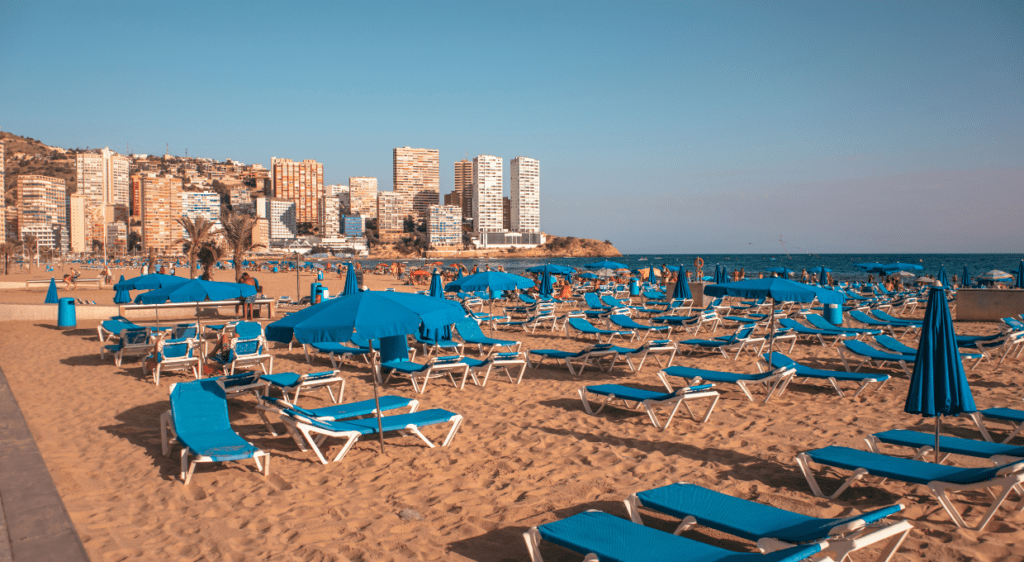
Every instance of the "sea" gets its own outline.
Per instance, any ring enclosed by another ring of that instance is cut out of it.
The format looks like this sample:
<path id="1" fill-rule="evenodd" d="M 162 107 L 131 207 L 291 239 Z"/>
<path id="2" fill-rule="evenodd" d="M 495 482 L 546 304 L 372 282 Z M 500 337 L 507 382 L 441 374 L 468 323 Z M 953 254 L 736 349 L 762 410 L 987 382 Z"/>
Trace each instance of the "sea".
<path id="1" fill-rule="evenodd" d="M 489 264 L 492 269 L 500 265 L 508 272 L 521 273 L 533 266 L 551 264 L 570 266 L 582 271 L 584 265 L 605 260 L 621 263 L 633 270 L 654 266 L 659 269 L 664 265 L 676 266 L 681 265 L 693 273 L 695 258 L 703 258 L 705 275 L 713 274 L 716 265 L 724 265 L 730 273 L 736 269 L 744 269 L 747 277 L 756 277 L 770 268 L 785 267 L 799 272 L 821 266 L 832 269 L 832 277 L 838 281 L 866 281 L 868 274 L 854 265 L 858 263 L 903 263 L 920 265 L 922 270 L 910 273 L 935 276 L 944 265 L 948 276 L 961 276 L 965 265 L 970 276 L 974 277 L 992 270 L 999 270 L 1011 273 L 1016 272 L 1024 256 L 1020 254 L 782 254 L 632 254 L 609 258 L 571 258 L 541 257 L 521 258 L 413 259 L 400 261 L 415 266 L 439 261 L 445 264 L 460 263 L 470 268 L 478 264 L 482 267 Z M 363 267 L 394 260 L 362 259 Z"/>

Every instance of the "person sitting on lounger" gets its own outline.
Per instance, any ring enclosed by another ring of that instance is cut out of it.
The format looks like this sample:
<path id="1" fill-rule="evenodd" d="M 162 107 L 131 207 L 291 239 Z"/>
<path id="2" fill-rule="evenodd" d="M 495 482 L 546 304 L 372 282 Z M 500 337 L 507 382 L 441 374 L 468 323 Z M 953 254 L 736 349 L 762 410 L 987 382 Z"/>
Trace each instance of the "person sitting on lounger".
<path id="1" fill-rule="evenodd" d="M 572 288 L 571 284 L 567 283 L 562 283 L 561 289 L 556 298 L 561 300 L 568 299 L 572 297 Z"/>
<path id="2" fill-rule="evenodd" d="M 77 280 L 81 273 L 77 270 L 71 267 L 71 274 L 64 274 L 63 280 L 65 284 L 65 289 L 77 289 Z"/>

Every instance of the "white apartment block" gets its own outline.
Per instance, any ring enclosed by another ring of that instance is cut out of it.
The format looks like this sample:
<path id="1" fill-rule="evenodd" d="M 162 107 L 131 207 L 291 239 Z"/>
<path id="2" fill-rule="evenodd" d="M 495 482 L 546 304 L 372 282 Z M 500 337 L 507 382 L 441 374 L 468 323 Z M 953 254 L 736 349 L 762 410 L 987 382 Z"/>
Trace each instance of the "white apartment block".
<path id="1" fill-rule="evenodd" d="M 535 159 L 521 156 L 512 159 L 510 165 L 510 191 L 511 199 L 510 212 L 511 216 L 510 227 L 512 231 L 523 233 L 533 233 L 540 232 L 540 211 L 539 161 Z"/>
<path id="2" fill-rule="evenodd" d="M 389 191 L 382 191 L 378 193 L 377 217 L 378 235 L 381 240 L 392 240 L 401 238 L 404 233 L 404 219 L 413 214 L 413 200 L 408 194 Z"/>
<path id="3" fill-rule="evenodd" d="M 268 236 L 270 240 L 292 240 L 297 236 L 296 215 L 296 202 L 290 199 L 272 198 L 260 198 L 266 200 L 266 205 L 265 216 L 268 222 Z"/>
<path id="4" fill-rule="evenodd" d="M 129 174 L 130 158 L 105 148 L 94 152 L 85 152 L 76 154 L 77 174 L 77 192 L 85 196 L 89 204 L 93 206 L 118 205 L 129 206 Z"/>
<path id="5" fill-rule="evenodd" d="M 70 205 L 68 216 L 69 228 L 69 247 L 71 252 L 76 253 L 82 253 L 90 250 L 89 246 L 86 209 L 87 201 L 85 196 L 76 193 L 69 197 Z"/>
<path id="6" fill-rule="evenodd" d="M 6 218 L 5 193 L 5 178 L 4 163 L 5 159 L 4 148 L 4 143 L 0 140 L 0 244 L 5 243 L 6 241 L 6 227 L 7 223 Z"/>
<path id="7" fill-rule="evenodd" d="M 321 237 L 331 238 L 339 236 L 340 232 L 341 208 L 341 196 L 335 196 L 325 195 L 319 207 L 319 233 Z"/>
<path id="8" fill-rule="evenodd" d="M 106 252 L 118 255 L 124 255 L 127 250 L 127 239 L 128 229 L 126 224 L 120 220 L 106 224 Z"/>
<path id="9" fill-rule="evenodd" d="M 347 201 L 347 214 L 357 214 L 367 218 L 373 219 L 378 218 L 377 214 L 378 194 L 378 183 L 376 177 L 349 177 L 349 197 Z"/>
<path id="10" fill-rule="evenodd" d="M 205 218 L 214 224 L 212 231 L 219 231 L 222 227 L 220 220 L 220 197 L 218 193 L 214 192 L 191 192 L 181 191 L 181 208 L 182 216 L 190 217 L 194 221 L 201 217 Z M 181 232 L 181 238 L 187 238 L 187 234 L 182 227 Z"/>
<path id="11" fill-rule="evenodd" d="M 502 175 L 503 171 L 502 158 L 490 155 L 479 155 L 473 159 L 473 186 L 472 190 L 473 218 L 473 230 L 477 232 L 503 232 Z"/>
<path id="12" fill-rule="evenodd" d="M 451 205 L 433 205 L 429 208 L 428 227 L 429 243 L 431 247 L 441 247 L 462 246 L 462 217 L 461 206 Z"/>
<path id="13" fill-rule="evenodd" d="M 347 195 L 349 192 L 349 186 L 340 184 L 335 184 L 331 185 L 325 185 L 324 190 L 324 197 L 336 197 L 343 194 Z"/>

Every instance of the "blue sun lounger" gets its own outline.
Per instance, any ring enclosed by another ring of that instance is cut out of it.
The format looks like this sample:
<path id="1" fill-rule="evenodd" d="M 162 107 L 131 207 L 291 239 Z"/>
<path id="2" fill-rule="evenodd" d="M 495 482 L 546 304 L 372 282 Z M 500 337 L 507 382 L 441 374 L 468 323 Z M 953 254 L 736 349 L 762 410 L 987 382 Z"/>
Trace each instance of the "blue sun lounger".
<path id="1" fill-rule="evenodd" d="M 266 414 L 268 412 L 280 414 L 287 409 L 297 412 L 309 418 L 324 421 L 335 421 L 371 415 L 376 413 L 376 407 L 377 401 L 371 399 L 313 409 L 306 409 L 299 407 L 284 400 L 268 396 L 262 396 L 257 407 L 257 411 L 271 435 L 278 436 Z M 384 395 L 379 397 L 380 411 L 382 412 L 409 407 L 409 413 L 415 412 L 419 404 L 418 400 L 392 395 Z M 293 426 L 286 424 L 287 428 L 298 445 L 302 446 L 301 435 L 297 433 L 291 433 Z"/>
<path id="2" fill-rule="evenodd" d="M 495 352 L 497 348 L 506 347 L 512 352 L 518 352 L 522 344 L 520 341 L 497 339 L 486 336 L 482 331 L 478 323 L 471 318 L 466 318 L 455 324 L 455 329 L 465 344 L 473 345 L 477 345 L 480 356 L 489 355 Z M 484 346 L 490 346 L 485 355 Z"/>
<path id="3" fill-rule="evenodd" d="M 969 414 L 986 441 L 994 441 L 984 424 L 983 420 L 988 419 L 1004 421 L 1016 426 L 1013 430 L 1001 443 L 1008 443 L 1015 437 L 1024 431 L 1024 411 L 1010 408 L 990 408 Z"/>
<path id="4" fill-rule="evenodd" d="M 924 485 L 928 488 L 957 526 L 978 531 L 982 530 L 995 514 L 998 508 L 1011 492 L 1024 481 L 1024 460 L 993 467 L 979 468 L 966 468 L 954 467 L 911 459 L 895 457 L 844 447 L 831 446 L 826 448 L 800 453 L 796 459 L 814 495 L 818 497 L 826 497 L 818 485 L 811 469 L 811 462 L 855 472 L 828 499 L 834 499 L 865 474 L 904 482 Z M 952 503 L 946 493 L 972 490 L 985 490 L 990 492 L 995 499 L 976 526 L 969 527 Z M 1018 511 L 1024 509 L 1024 499 L 1015 507 Z M 999 491 L 989 490 L 998 487 Z"/>
<path id="5" fill-rule="evenodd" d="M 631 318 L 623 314 L 611 314 L 608 318 L 611 323 L 620 328 L 632 331 L 633 335 L 630 341 L 639 336 L 641 340 L 645 339 L 650 336 L 652 332 L 659 333 L 663 331 L 667 334 L 671 334 L 671 326 L 667 325 L 663 326 L 656 326 L 641 324 L 636 322 Z M 640 332 L 646 330 L 641 337 Z"/>
<path id="6" fill-rule="evenodd" d="M 783 368 L 791 368 L 796 370 L 795 378 L 803 377 L 803 383 L 808 379 L 827 380 L 840 397 L 846 396 L 839 386 L 837 381 L 847 381 L 861 383 L 853 397 L 857 397 L 864 391 L 870 383 L 881 383 L 877 390 L 881 389 L 891 377 L 881 374 L 853 373 L 842 371 L 822 370 L 805 366 L 779 352 L 775 352 L 771 356 L 772 368 L 776 369 Z M 759 369 L 768 363 L 769 354 L 762 354 L 763 360 L 758 362 Z"/>
<path id="7" fill-rule="evenodd" d="M 124 330 L 134 330 L 143 329 L 144 327 L 135 324 L 125 318 L 120 316 L 116 316 L 102 322 L 97 327 L 98 334 L 100 342 L 105 342 L 112 336 L 118 335 Z"/>
<path id="8" fill-rule="evenodd" d="M 988 459 L 996 465 L 1024 459 L 1024 446 L 1017 446 L 942 435 L 940 439 L 940 454 L 944 454 L 939 460 L 940 464 L 952 454 Z M 925 459 L 925 456 L 932 452 L 935 444 L 935 434 L 906 430 L 896 429 L 870 435 L 865 438 L 869 449 L 873 452 L 881 453 L 879 445 L 886 444 L 916 449 L 914 459 Z"/>
<path id="9" fill-rule="evenodd" d="M 857 334 L 858 336 L 869 335 L 878 335 L 883 331 L 875 329 L 853 328 L 834 325 L 818 314 L 812 314 L 805 315 L 806 320 L 816 328 L 823 330 Z"/>
<path id="10" fill-rule="evenodd" d="M 661 531 L 599 511 L 592 510 L 553 522 L 533 527 L 523 534 L 532 562 L 544 562 L 539 548 L 542 540 L 564 547 L 585 556 L 584 562 L 800 562 L 818 553 L 827 545 L 817 544 L 798 546 L 768 554 L 735 552 L 716 546 Z M 832 558 L 824 557 L 817 562 L 832 562 Z"/>
<path id="11" fill-rule="evenodd" d="M 651 340 L 638 347 L 633 349 L 618 347 L 614 348 L 618 351 L 618 359 L 624 360 L 630 368 L 631 372 L 636 372 L 641 369 L 648 356 L 653 357 L 658 364 L 660 368 L 670 367 L 672 363 L 678 348 L 676 343 L 671 340 Z M 659 356 L 662 355 L 668 355 L 667 361 L 663 364 Z M 635 366 L 633 360 L 637 356 L 641 356 L 639 361 Z"/>
<path id="12" fill-rule="evenodd" d="M 476 359 L 463 356 L 461 361 L 469 367 L 464 374 L 459 386 L 460 390 L 465 386 L 467 375 L 471 377 L 476 386 L 485 387 L 491 371 L 495 368 L 501 369 L 513 384 L 520 384 L 528 364 L 525 354 L 517 351 L 513 352 L 492 353 L 482 359 Z M 518 368 L 518 375 L 514 378 L 509 368 Z"/>
<path id="13" fill-rule="evenodd" d="M 875 342 L 884 349 L 896 354 L 913 355 L 916 357 L 917 349 L 906 345 L 893 337 L 885 335 L 875 336 Z M 966 352 L 960 351 L 961 359 L 979 359 L 983 358 L 983 354 Z M 976 362 L 974 366 L 978 366 Z"/>
<path id="14" fill-rule="evenodd" d="M 185 485 L 189 484 L 197 462 L 225 462 L 252 458 L 266 477 L 269 473 L 269 463 L 270 455 L 239 436 L 230 426 L 225 391 L 216 380 L 206 379 L 190 382 L 172 384 L 170 391 L 170 410 L 161 415 L 160 424 L 163 455 L 168 457 L 170 441 L 175 440 L 182 444 L 180 476 Z"/>
<path id="15" fill-rule="evenodd" d="M 356 347 L 339 343 L 325 342 L 321 343 L 308 344 L 309 346 L 322 353 L 327 354 L 332 364 L 332 368 L 338 369 L 344 358 L 359 355 L 369 364 L 369 357 L 373 351 L 368 347 Z M 311 363 L 309 352 L 306 343 L 303 347 L 307 363 Z"/>
<path id="16" fill-rule="evenodd" d="M 850 371 L 850 367 L 846 357 L 847 352 L 865 359 L 854 368 L 852 372 L 857 372 L 864 364 L 873 363 L 880 368 L 884 367 L 887 363 L 892 362 L 897 363 L 908 377 L 912 374 L 908 364 L 913 364 L 916 360 L 916 355 L 896 354 L 880 351 L 864 342 L 858 341 L 844 341 L 843 346 L 838 348 L 840 356 L 847 371 Z"/>
<path id="17" fill-rule="evenodd" d="M 719 398 L 719 393 L 711 390 L 713 385 L 709 384 L 679 388 L 669 393 L 653 391 L 615 384 L 583 386 L 577 391 L 587 414 L 596 415 L 615 400 L 619 400 L 629 410 L 644 409 L 655 428 L 665 431 L 680 407 L 685 407 L 691 418 L 700 423 L 707 422 Z M 689 406 L 688 401 L 703 399 L 712 398 L 711 402 L 703 416 L 698 417 Z M 672 406 L 672 410 L 664 424 L 660 423 L 653 409 L 655 405 Z M 592 407 L 588 398 L 590 394 L 605 397 L 596 411 Z"/>
<path id="18" fill-rule="evenodd" d="M 608 336 L 609 343 L 613 338 L 617 336 L 621 338 L 626 335 L 630 335 L 632 339 L 635 335 L 635 331 L 631 330 L 608 330 L 595 327 L 587 319 L 570 317 L 566 319 L 566 324 L 565 328 L 567 337 L 570 335 L 570 328 L 578 332 L 583 336 L 587 336 L 591 335 L 596 336 L 599 343 L 601 342 L 603 336 Z"/>
<path id="19" fill-rule="evenodd" d="M 721 336 L 711 340 L 693 339 L 679 341 L 680 345 L 691 346 L 687 356 L 691 355 L 694 350 L 703 349 L 721 353 L 725 358 L 730 359 L 726 351 L 736 350 L 736 356 L 731 359 L 737 360 L 744 348 L 748 345 L 760 344 L 756 352 L 751 346 L 750 350 L 754 352 L 755 358 L 763 349 L 766 342 L 765 338 L 752 336 L 755 325 L 743 325 L 730 336 Z"/>
<path id="20" fill-rule="evenodd" d="M 572 375 L 581 375 L 586 366 L 594 365 L 606 372 L 611 370 L 621 353 L 628 353 L 634 351 L 627 348 L 616 347 L 609 343 L 591 345 L 577 352 L 572 352 L 554 349 L 548 349 L 530 350 L 527 359 L 530 368 L 538 368 L 544 360 L 549 358 L 558 361 L 563 361 Z M 529 358 L 529 355 L 535 355 L 539 357 L 536 362 Z M 601 366 L 601 360 L 609 361 L 606 368 Z M 577 371 L 573 365 L 573 360 L 578 362 Z"/>
<path id="21" fill-rule="evenodd" d="M 768 553 L 802 544 L 815 543 L 827 543 L 829 552 L 840 562 L 847 560 L 851 552 L 888 540 L 877 560 L 889 561 L 913 528 L 908 521 L 889 521 L 888 517 L 901 511 L 905 506 L 897 504 L 855 515 L 838 518 L 817 518 L 724 494 L 698 485 L 681 482 L 632 494 L 624 501 L 632 522 L 643 524 L 639 510 L 641 507 L 682 520 L 673 534 L 678 534 L 699 525 L 755 542 L 760 551 Z"/>
<path id="22" fill-rule="evenodd" d="M 892 316 L 882 310 L 876 309 L 871 309 L 870 313 L 882 321 L 889 322 L 897 326 L 905 326 L 910 328 L 919 329 L 922 327 L 922 322 L 903 319 Z"/>
<path id="23" fill-rule="evenodd" d="M 830 330 L 824 330 L 808 327 L 791 318 L 782 318 L 778 320 L 779 324 L 785 328 L 792 330 L 798 337 L 802 336 L 806 339 L 816 339 L 823 347 L 827 346 L 824 338 L 829 337 L 834 338 L 831 346 L 835 346 L 838 342 L 850 339 L 856 339 L 859 335 L 854 332 L 845 332 Z"/>
<path id="24" fill-rule="evenodd" d="M 304 389 L 311 389 L 319 387 L 326 387 L 333 403 L 337 404 L 342 401 L 344 390 L 344 379 L 340 376 L 340 372 L 335 370 L 303 374 L 299 374 L 292 372 L 265 374 L 260 377 L 267 384 L 280 390 L 285 401 L 293 404 L 297 402 L 300 392 Z M 338 391 L 336 396 L 330 385 L 338 382 Z M 288 392 L 295 392 L 289 400 Z"/>
<path id="25" fill-rule="evenodd" d="M 751 402 L 755 401 L 746 385 L 750 384 L 758 384 L 763 385 L 766 391 L 765 404 L 776 394 L 782 395 L 795 374 L 795 370 L 791 368 L 777 369 L 768 373 L 748 374 L 707 370 L 680 366 L 667 367 L 656 374 L 670 393 L 674 389 L 668 377 L 678 377 L 687 381 L 687 386 L 708 382 L 727 383 L 736 384 Z"/>
<path id="26" fill-rule="evenodd" d="M 361 436 L 379 434 L 377 417 L 328 421 L 308 417 L 290 408 L 282 409 L 281 419 L 284 423 L 292 426 L 288 431 L 295 431 L 304 436 L 299 448 L 306 452 L 307 446 L 314 451 L 318 459 L 324 464 L 329 464 L 320 447 L 327 437 L 335 437 L 346 439 L 341 449 L 332 461 L 339 461 L 348 452 Z M 411 413 L 383 416 L 378 421 L 384 432 L 399 431 L 409 431 L 421 439 L 431 448 L 435 446 L 419 429 L 423 427 L 451 422 L 451 426 L 441 446 L 449 445 L 463 420 L 461 415 L 442 409 L 430 409 Z"/>

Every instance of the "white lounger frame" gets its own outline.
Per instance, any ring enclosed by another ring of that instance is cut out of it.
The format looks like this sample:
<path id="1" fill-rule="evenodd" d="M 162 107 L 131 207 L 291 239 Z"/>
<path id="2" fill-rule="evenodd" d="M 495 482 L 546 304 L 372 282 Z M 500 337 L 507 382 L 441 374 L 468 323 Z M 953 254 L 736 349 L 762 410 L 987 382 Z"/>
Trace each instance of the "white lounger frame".
<path id="1" fill-rule="evenodd" d="M 911 524 L 905 520 L 890 522 L 879 521 L 868 525 L 862 520 L 855 520 L 829 529 L 828 538 L 816 542 L 823 545 L 822 549 L 834 553 L 836 562 L 847 562 L 852 552 L 875 544 L 889 538 L 875 562 L 889 562 L 898 550 L 913 528 Z M 771 538 L 765 537 L 757 541 L 756 545 L 762 555 L 799 545 Z M 644 507 L 638 495 L 633 493 L 624 502 L 631 520 L 638 524 L 644 524 L 639 511 L 639 507 Z M 678 535 L 702 523 L 692 516 L 687 516 L 672 533 Z M 664 515 L 669 515 L 657 510 L 653 510 Z"/>
<path id="2" fill-rule="evenodd" d="M 1020 486 L 1024 481 L 1024 466 L 1016 465 L 1007 467 L 997 473 L 997 478 L 982 482 L 970 484 L 962 484 L 937 481 L 928 482 L 927 486 L 938 502 L 958 527 L 981 531 L 993 517 L 1001 504 L 1013 490 L 1020 490 Z M 974 490 L 985 490 L 993 501 L 976 526 L 968 526 L 949 498 L 947 493 Z M 814 461 L 805 453 L 801 453 L 795 458 L 815 497 L 834 499 L 854 483 L 870 473 L 865 468 L 859 468 L 831 495 L 825 496 L 817 483 L 810 465 Z M 1017 511 L 1024 511 L 1024 498 L 1013 509 Z M 992 488 L 999 488 L 999 492 L 993 493 Z"/>
<path id="3" fill-rule="evenodd" d="M 301 450 L 305 452 L 311 448 L 323 465 L 339 461 L 355 444 L 362 435 L 359 431 L 333 431 L 318 427 L 309 423 L 299 416 L 282 415 L 281 419 L 287 425 L 293 425 L 289 430 L 295 437 L 294 431 L 302 435 L 304 439 L 296 439 Z M 336 437 L 346 439 L 341 449 L 331 461 L 327 460 L 320 447 L 328 437 Z M 453 423 L 441 445 L 443 447 L 449 445 L 463 421 L 463 416 L 456 414 L 447 421 Z M 406 430 L 420 438 L 429 447 L 434 449 L 435 446 L 420 430 L 416 425 L 410 424 L 398 432 L 404 435 Z"/>
<path id="4" fill-rule="evenodd" d="M 619 400 L 626 409 L 637 411 L 642 407 L 655 428 L 664 431 L 670 424 L 680 407 L 683 406 L 693 420 L 704 424 L 710 417 L 720 397 L 719 392 L 712 390 L 708 390 L 693 392 L 681 392 L 675 396 L 664 400 L 657 400 L 649 399 L 637 402 L 618 397 L 613 394 L 606 395 L 593 393 L 584 386 L 577 390 L 585 410 L 590 415 L 597 415 L 614 400 Z M 698 417 L 687 402 L 699 399 L 708 398 L 712 399 L 703 416 Z M 660 423 L 654 411 L 655 405 L 673 405 L 672 409 L 664 424 Z M 596 410 L 593 409 L 587 396 L 589 394 L 596 396 L 605 396 Z"/>
<path id="5" fill-rule="evenodd" d="M 342 403 L 345 386 L 345 379 L 340 376 L 340 371 L 334 370 L 331 375 L 309 379 L 308 376 L 319 373 L 302 374 L 294 385 L 290 386 L 278 386 L 267 382 L 268 386 L 268 394 L 271 387 L 276 388 L 280 390 L 283 398 L 286 403 L 296 404 L 301 391 L 304 389 L 310 390 L 325 386 L 333 403 L 338 404 Z M 337 394 L 336 396 L 330 385 L 334 383 L 338 383 Z M 289 391 L 295 391 L 292 397 L 287 396 Z"/>
<path id="6" fill-rule="evenodd" d="M 766 403 L 775 395 L 781 396 L 786 390 L 791 381 L 795 376 L 795 369 L 777 369 L 771 374 L 761 379 L 754 381 L 748 381 L 740 380 L 735 382 L 746 396 L 751 402 L 755 401 L 746 385 L 753 383 L 765 387 L 766 395 L 762 403 Z M 668 380 L 669 375 L 663 370 L 656 374 L 670 393 L 675 389 Z M 698 376 L 690 382 L 689 386 L 694 386 L 700 384 L 702 379 Z"/>
<path id="7" fill-rule="evenodd" d="M 528 364 L 528 358 L 521 352 L 517 351 L 516 358 L 508 358 L 500 359 L 493 356 L 489 356 L 485 363 L 486 367 L 483 373 L 482 378 L 478 378 L 478 371 L 484 368 L 483 366 L 475 368 L 471 367 L 465 371 L 458 389 L 463 389 L 466 383 L 467 375 L 472 378 L 474 384 L 481 387 L 485 387 L 490 374 L 495 367 L 502 370 L 513 384 L 520 384 Z M 510 370 L 513 366 L 519 369 L 517 377 L 513 377 Z"/>
<path id="8" fill-rule="evenodd" d="M 874 378 L 865 378 L 853 396 L 855 398 L 868 388 L 868 385 L 872 383 L 878 383 L 878 379 Z M 828 376 L 827 380 L 840 397 L 846 397 L 845 393 L 840 387 L 836 378 Z M 758 359 L 757 364 L 759 371 L 765 372 L 767 368 L 767 363 L 762 359 Z M 819 377 L 803 376 L 799 382 L 806 385 L 809 380 L 823 380 Z M 880 391 L 892 377 L 889 377 L 879 385 L 876 391 Z M 800 378 L 802 375 L 796 374 L 794 378 Z"/>

